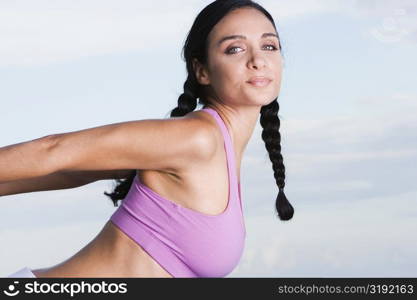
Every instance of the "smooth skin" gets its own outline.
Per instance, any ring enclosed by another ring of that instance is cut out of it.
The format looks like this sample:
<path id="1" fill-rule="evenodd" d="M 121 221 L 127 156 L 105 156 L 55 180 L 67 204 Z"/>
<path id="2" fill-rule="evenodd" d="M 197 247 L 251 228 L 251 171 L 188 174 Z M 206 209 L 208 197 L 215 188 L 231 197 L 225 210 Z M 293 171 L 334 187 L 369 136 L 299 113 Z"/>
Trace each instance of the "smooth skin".
<path id="1" fill-rule="evenodd" d="M 118 170 L 137 169 L 142 182 L 160 195 L 176 203 L 201 212 L 214 215 L 221 213 L 226 208 L 228 197 L 228 179 L 226 157 L 221 131 L 213 117 L 205 112 L 194 111 L 176 121 L 177 130 L 156 119 L 150 127 L 143 123 L 121 123 L 117 131 L 98 130 L 104 128 L 89 129 L 80 134 L 76 132 L 49 137 L 50 172 L 78 170 Z M 206 67 L 194 61 L 196 76 L 200 83 L 207 86 L 209 106 L 217 111 L 225 123 L 231 135 L 236 159 L 236 172 L 240 183 L 240 169 L 243 153 L 257 123 L 261 107 L 268 104 L 278 96 L 280 90 L 282 70 L 282 59 L 277 38 L 273 37 L 261 38 L 262 33 L 277 33 L 269 20 L 260 12 L 252 8 L 240 8 L 230 13 L 215 26 L 209 36 L 209 58 Z M 107 222 L 100 233 L 86 246 L 69 259 L 53 267 L 33 270 L 37 277 L 173 277 L 139 246 L 110 222 Z M 253 76 L 267 76 L 273 80 L 268 86 L 260 88 L 246 82 Z M 246 39 L 227 40 L 220 45 L 216 44 L 221 38 L 234 34 L 245 35 Z M 123 151 L 110 145 L 118 143 L 126 143 Z M 184 139 L 184 133 L 188 135 L 188 139 Z M 168 148 L 172 151 L 162 151 Z M 185 125 L 186 129 L 180 127 Z"/>

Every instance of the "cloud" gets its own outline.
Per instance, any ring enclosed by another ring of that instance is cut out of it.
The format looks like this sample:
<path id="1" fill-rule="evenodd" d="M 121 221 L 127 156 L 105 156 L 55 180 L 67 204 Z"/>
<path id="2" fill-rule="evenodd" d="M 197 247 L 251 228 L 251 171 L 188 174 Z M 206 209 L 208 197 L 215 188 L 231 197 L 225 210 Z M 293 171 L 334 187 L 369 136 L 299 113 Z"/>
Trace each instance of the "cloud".
<path id="1" fill-rule="evenodd" d="M 359 97 L 355 99 L 355 103 L 362 105 L 366 105 L 370 108 L 377 106 L 375 105 L 383 106 L 384 110 L 400 109 L 406 111 L 410 109 L 417 109 L 417 94 L 413 94 L 402 91 L 401 92 L 397 92 L 391 95 L 377 96 L 373 96 Z"/>
<path id="2" fill-rule="evenodd" d="M 32 269 L 49 267 L 62 262 L 76 253 L 94 238 L 103 225 L 102 222 L 93 222 L 89 221 L 83 222 L 74 222 L 70 224 L 56 224 L 45 227 L 40 227 L 36 226 L 36 221 L 34 218 L 32 226 L 12 228 L 5 226 L 0 227 L 0 243 L 2 246 L 0 249 L 1 262 L 0 267 L 0 277 L 4 277 L 26 266 Z"/>
<path id="3" fill-rule="evenodd" d="M 372 112 L 372 114 L 338 115 L 339 116 L 327 115 L 326 117 L 302 119 L 289 116 L 282 117 L 280 130 L 282 153 L 287 153 L 284 158 L 290 159 L 298 166 L 295 172 L 302 172 L 305 166 L 311 163 L 348 163 L 366 160 L 382 160 L 404 158 L 412 158 L 416 156 L 417 143 L 411 141 L 416 139 L 417 120 L 415 113 L 417 106 L 417 95 L 402 93 L 397 93 L 384 97 L 360 97 L 351 100 L 357 111 Z M 252 167 L 261 166 L 268 166 L 270 162 L 264 143 L 261 138 L 263 128 L 258 123 L 248 144 L 248 156 L 243 158 L 246 163 Z M 393 143 L 392 147 L 381 149 L 372 147 L 374 144 L 384 140 L 399 140 L 410 141 L 411 145 L 404 143 Z M 337 152 L 331 152 L 325 149 L 331 149 Z"/>
<path id="4" fill-rule="evenodd" d="M 264 1 L 265 5 L 275 18 L 277 18 L 278 23 L 293 20 L 297 18 L 321 14 L 329 14 L 334 13 L 341 14 L 364 20 L 372 17 L 380 20 L 375 25 L 365 29 L 364 34 L 383 43 L 404 42 L 417 42 L 417 22 L 415 22 L 417 15 L 417 3 L 413 0 L 401 0 L 397 1 L 387 0 L 336 0 L 332 1 L 322 0 L 303 0 L 295 1 L 286 0 L 282 1 Z"/>
<path id="5" fill-rule="evenodd" d="M 364 199 L 396 194 L 400 190 L 404 192 L 416 191 L 413 180 L 417 175 L 415 165 L 410 162 L 417 161 L 417 122 L 412 94 L 400 97 L 396 94 L 384 99 L 359 98 L 355 101 L 358 107 L 357 111 L 372 112 L 370 113 L 337 116 L 329 115 L 318 118 L 300 119 L 289 116 L 281 122 L 282 152 L 285 168 L 286 194 L 290 202 L 296 205 L 314 200 L 317 205 L 324 206 L 333 201 L 349 203 L 354 199 Z M 257 124 L 242 160 L 242 193 L 247 211 L 258 214 L 271 214 L 275 211 L 274 202 L 278 192 L 270 160 L 261 137 L 262 127 Z M 378 105 L 373 105 L 362 103 L 362 101 L 383 101 Z M 383 105 L 389 101 L 392 105 Z"/>
<path id="6" fill-rule="evenodd" d="M 355 1 L 353 0 L 338 0 L 334 1 L 318 0 L 300 0 L 296 1 L 286 0 L 280 1 L 271 0 L 267 1 L 257 1 L 261 4 L 273 15 L 274 19 L 286 21 L 301 17 L 312 15 L 328 13 L 341 12 L 346 12 L 349 10 L 353 10 Z"/>
<path id="7" fill-rule="evenodd" d="M 0 66 L 33 66 L 72 61 L 93 56 L 151 50 L 158 47 L 177 47 L 179 56 L 182 44 L 191 25 L 199 11 L 207 5 L 206 1 L 181 0 L 181 5 L 173 1 L 165 1 L 160 5 L 155 6 L 143 1 L 126 0 L 122 5 L 118 2 L 110 0 L 103 1 L 95 0 L 57 2 L 49 0 L 32 1 L 22 0 L 18 1 L 1 1 L 0 6 L 0 33 L 2 37 L 2 46 L 0 50 Z M 327 13 L 341 13 L 363 18 L 374 16 L 382 18 L 380 24 L 370 29 L 368 33 L 381 41 L 394 40 L 411 37 L 416 41 L 416 5 L 414 1 L 384 1 L 384 5 L 375 5 L 375 1 L 327 1 L 323 0 L 269 1 L 261 2 L 278 21 L 294 20 L 298 17 Z"/>
<path id="8" fill-rule="evenodd" d="M 115 1 L 100 1 L 96 0 L 59 2 L 47 0 L 35 2 L 29 1 L 1 1 L 0 6 L 0 33 L 2 37 L 2 46 L 0 50 L 0 66 L 32 66 L 86 58 L 90 56 L 145 50 L 150 52 L 152 48 L 171 45 L 179 45 L 183 40 L 194 15 L 199 2 L 183 1 L 181 6 L 172 1 L 165 1 L 163 5 L 151 5 L 144 1 L 124 1 L 122 5 Z"/>
<path id="9" fill-rule="evenodd" d="M 410 238 L 409 233 L 417 229 L 415 218 L 417 214 L 417 208 L 415 200 L 417 196 L 417 191 L 409 193 L 400 193 L 390 196 L 379 196 L 348 203 L 341 203 L 337 201 L 330 202 L 325 206 L 312 203 L 298 203 L 295 217 L 288 222 L 280 221 L 267 214 L 257 215 L 251 215 L 246 218 L 247 239 L 243 256 L 240 265 L 229 277 L 262 276 L 286 277 L 298 276 L 416 276 L 415 269 L 417 238 Z M 404 207 L 414 212 L 405 215 Z"/>

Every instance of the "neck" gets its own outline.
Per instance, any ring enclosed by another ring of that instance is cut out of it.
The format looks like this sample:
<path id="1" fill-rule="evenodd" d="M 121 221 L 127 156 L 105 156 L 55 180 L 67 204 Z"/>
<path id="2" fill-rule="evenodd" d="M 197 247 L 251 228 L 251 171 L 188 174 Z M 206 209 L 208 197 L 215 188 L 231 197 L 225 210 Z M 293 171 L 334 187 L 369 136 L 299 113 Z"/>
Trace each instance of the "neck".
<path id="1" fill-rule="evenodd" d="M 202 108 L 211 108 L 217 111 L 220 116 L 224 122 L 231 136 L 232 140 L 235 150 L 239 156 L 241 158 L 252 135 L 260 114 L 261 107 L 257 106 L 233 106 L 225 105 L 216 101 L 212 101 Z"/>

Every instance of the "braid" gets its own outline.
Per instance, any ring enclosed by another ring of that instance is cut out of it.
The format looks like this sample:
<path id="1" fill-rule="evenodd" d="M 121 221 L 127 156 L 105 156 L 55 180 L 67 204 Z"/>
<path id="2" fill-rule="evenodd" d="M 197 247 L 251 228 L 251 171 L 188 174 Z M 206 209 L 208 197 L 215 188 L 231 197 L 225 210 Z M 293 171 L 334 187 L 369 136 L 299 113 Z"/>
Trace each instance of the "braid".
<path id="1" fill-rule="evenodd" d="M 199 85 L 192 77 L 188 76 L 188 77 L 184 84 L 183 89 L 184 87 L 184 92 L 179 96 L 178 101 L 178 106 L 171 111 L 171 117 L 178 117 L 183 116 L 192 111 L 196 108 L 197 102 L 197 98 L 199 91 Z"/>
<path id="2" fill-rule="evenodd" d="M 262 135 L 262 139 L 263 139 L 271 161 L 277 186 L 279 187 L 279 191 L 275 205 L 278 215 L 281 220 L 289 220 L 293 217 L 294 209 L 287 199 L 284 193 L 285 181 L 285 167 L 283 163 L 283 158 L 281 154 L 281 137 L 279 131 L 280 125 L 280 121 L 278 117 L 279 105 L 276 98 L 273 102 L 261 108 L 261 112 L 260 123 L 263 128 Z"/>

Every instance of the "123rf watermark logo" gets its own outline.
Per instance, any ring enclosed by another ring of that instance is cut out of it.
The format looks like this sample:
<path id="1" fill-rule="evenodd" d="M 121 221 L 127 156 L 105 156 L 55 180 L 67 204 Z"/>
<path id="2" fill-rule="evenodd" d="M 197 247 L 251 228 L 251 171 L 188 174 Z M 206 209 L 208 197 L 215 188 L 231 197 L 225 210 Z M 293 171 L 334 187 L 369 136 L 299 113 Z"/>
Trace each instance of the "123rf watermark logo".
<path id="1" fill-rule="evenodd" d="M 127 293 L 127 283 L 109 283 L 102 281 L 99 283 L 93 283 L 81 281 L 80 283 L 48 283 L 46 282 L 40 283 L 36 281 L 32 282 L 28 282 L 23 285 L 25 286 L 20 286 L 18 281 L 13 281 L 13 284 L 9 284 L 7 288 L 3 290 L 3 294 L 10 297 L 14 297 L 22 293 L 27 294 L 69 294 L 71 298 L 76 294 L 123 294 Z"/>

